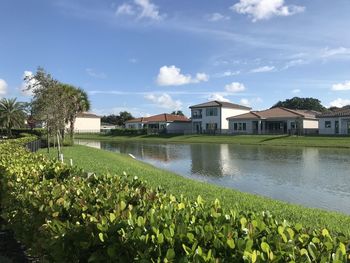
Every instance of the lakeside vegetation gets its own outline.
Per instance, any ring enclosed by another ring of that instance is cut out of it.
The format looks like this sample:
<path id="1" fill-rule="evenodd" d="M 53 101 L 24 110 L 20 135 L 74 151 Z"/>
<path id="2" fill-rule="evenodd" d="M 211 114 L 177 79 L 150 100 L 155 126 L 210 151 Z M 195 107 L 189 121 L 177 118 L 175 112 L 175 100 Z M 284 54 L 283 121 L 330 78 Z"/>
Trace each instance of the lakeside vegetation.
<path id="1" fill-rule="evenodd" d="M 300 223 L 291 223 L 274 216 L 274 213 L 260 210 L 256 212 L 235 206 L 223 207 L 218 199 L 212 200 L 200 196 L 190 198 L 152 187 L 132 174 L 123 173 L 92 173 L 51 160 L 41 155 L 29 153 L 23 147 L 8 142 L 0 143 L 1 215 L 6 221 L 19 240 L 30 248 L 31 253 L 38 256 L 44 262 L 136 262 L 212 262 L 235 262 L 239 261 L 258 262 L 346 262 L 349 258 L 349 235 L 317 226 L 308 227 Z M 89 153 L 89 148 L 80 146 L 67 149 L 78 149 Z M 96 158 L 99 153 L 109 153 L 99 150 L 91 149 Z M 129 166 L 133 167 L 138 161 L 128 159 Z"/>
<path id="2" fill-rule="evenodd" d="M 85 146 L 76 145 L 72 147 L 65 147 L 63 150 L 66 162 L 69 163 L 69 159 L 73 160 L 74 164 L 90 172 L 94 172 L 98 174 L 110 173 L 113 174 L 121 174 L 125 172 L 129 175 L 138 177 L 145 182 L 149 187 L 156 188 L 160 186 L 167 192 L 178 196 L 183 195 L 193 200 L 199 195 L 203 196 L 207 201 L 213 201 L 217 198 L 221 201 L 222 205 L 225 209 L 236 209 L 240 211 L 269 211 L 281 220 L 285 219 L 295 224 L 300 223 L 309 228 L 322 227 L 326 227 L 333 231 L 342 232 L 350 237 L 350 216 L 344 214 L 317 209 L 308 208 L 247 193 L 245 193 L 185 178 L 174 173 L 159 169 L 125 155 L 92 148 Z M 51 157 L 54 158 L 55 154 L 51 152 Z M 46 153 L 43 149 L 41 153 Z"/>
<path id="3" fill-rule="evenodd" d="M 309 136 L 275 135 L 201 135 L 136 135 L 114 136 L 107 134 L 76 134 L 75 139 L 101 140 L 112 141 L 147 141 L 158 142 L 181 143 L 226 143 L 231 144 L 254 145 L 286 146 L 315 147 L 327 147 L 350 148 L 350 137 L 330 136 Z"/>

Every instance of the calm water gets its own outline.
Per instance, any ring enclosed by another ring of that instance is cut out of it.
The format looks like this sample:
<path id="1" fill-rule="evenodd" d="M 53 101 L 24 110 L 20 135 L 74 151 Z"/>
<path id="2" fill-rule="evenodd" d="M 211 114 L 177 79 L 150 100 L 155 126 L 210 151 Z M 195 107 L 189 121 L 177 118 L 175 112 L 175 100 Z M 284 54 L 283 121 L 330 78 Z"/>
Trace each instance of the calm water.
<path id="1" fill-rule="evenodd" d="M 118 143 L 112 142 L 84 141 L 80 140 L 78 143 L 125 154 L 131 153 L 138 159 L 156 166 L 190 178 L 269 197 L 307 206 L 339 211 L 350 214 L 350 150 L 342 149 L 302 148 L 291 148 L 259 146 L 250 146 L 223 144 L 167 144 L 136 142 Z"/>

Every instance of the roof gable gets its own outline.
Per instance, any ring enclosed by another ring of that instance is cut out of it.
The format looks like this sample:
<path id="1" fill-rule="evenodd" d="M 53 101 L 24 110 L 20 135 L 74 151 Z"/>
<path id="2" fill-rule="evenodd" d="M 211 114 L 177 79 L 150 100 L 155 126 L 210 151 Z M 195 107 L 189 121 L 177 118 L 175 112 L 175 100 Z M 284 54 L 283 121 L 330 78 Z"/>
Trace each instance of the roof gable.
<path id="1" fill-rule="evenodd" d="M 95 114 L 87 112 L 81 112 L 83 113 L 78 113 L 77 116 L 77 118 L 101 118 L 101 117 Z"/>
<path id="2" fill-rule="evenodd" d="M 302 110 L 292 110 L 287 108 L 279 107 L 275 107 L 277 108 L 273 108 L 261 111 L 252 111 L 248 113 L 230 117 L 226 119 L 262 119 L 293 118 L 298 118 L 315 119 L 315 113 L 310 113 L 310 111 Z"/>
<path id="3" fill-rule="evenodd" d="M 190 121 L 186 116 L 178 115 L 164 113 L 162 114 L 155 115 L 148 117 L 146 117 L 136 118 L 125 122 L 128 123 L 136 123 L 140 122 L 144 123 L 153 122 L 190 122 Z"/>
<path id="4" fill-rule="evenodd" d="M 237 109 L 252 110 L 250 109 L 252 108 L 241 105 L 228 102 L 219 101 L 215 100 L 216 101 L 211 101 L 204 103 L 199 104 L 188 107 L 191 108 L 198 108 L 211 107 L 215 107 L 232 108 Z"/>

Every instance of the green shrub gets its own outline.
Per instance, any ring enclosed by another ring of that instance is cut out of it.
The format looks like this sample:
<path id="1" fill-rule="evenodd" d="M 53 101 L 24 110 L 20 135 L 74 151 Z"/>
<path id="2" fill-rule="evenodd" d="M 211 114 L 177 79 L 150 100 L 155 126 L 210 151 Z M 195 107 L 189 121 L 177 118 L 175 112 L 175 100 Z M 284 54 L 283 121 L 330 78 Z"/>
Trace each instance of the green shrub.
<path id="1" fill-rule="evenodd" d="M 38 255 L 45 255 L 45 259 L 50 262 L 238 262 L 347 262 L 349 258 L 349 238 L 340 233 L 331 233 L 326 229 L 305 229 L 300 224 L 292 225 L 285 221 L 280 222 L 268 212 L 254 213 L 234 209 L 227 211 L 222 208 L 218 199 L 212 203 L 206 203 L 200 195 L 196 200 L 189 200 L 181 196 L 176 197 L 159 189 L 149 189 L 137 178 L 124 174 L 120 175 L 104 174 L 98 176 L 45 158 L 41 155 L 30 154 L 21 147 L 10 143 L 2 143 L 0 147 L 0 174 L 2 215 L 19 239 L 29 247 Z"/>

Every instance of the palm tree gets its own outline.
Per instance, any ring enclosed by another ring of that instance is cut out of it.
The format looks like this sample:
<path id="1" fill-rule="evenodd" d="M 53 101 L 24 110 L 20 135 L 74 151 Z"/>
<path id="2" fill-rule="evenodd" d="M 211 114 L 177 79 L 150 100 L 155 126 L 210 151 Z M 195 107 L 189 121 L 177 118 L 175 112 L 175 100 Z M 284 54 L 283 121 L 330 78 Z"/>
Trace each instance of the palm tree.
<path id="1" fill-rule="evenodd" d="M 0 122 L 1 126 L 5 127 L 7 131 L 7 136 L 12 136 L 11 128 L 15 128 L 24 126 L 25 115 L 22 103 L 16 101 L 16 98 L 10 99 L 8 99 L 4 98 L 0 100 Z"/>
<path id="2" fill-rule="evenodd" d="M 66 121 L 69 125 L 69 131 L 71 139 L 73 140 L 74 130 L 75 121 L 78 114 L 86 111 L 90 110 L 90 101 L 89 101 L 87 93 L 82 89 L 81 88 L 77 88 L 73 86 L 65 84 L 62 84 L 62 86 L 65 90 L 66 95 L 69 102 L 67 104 L 67 117 Z"/>

